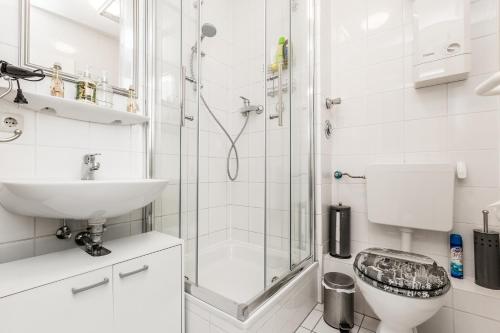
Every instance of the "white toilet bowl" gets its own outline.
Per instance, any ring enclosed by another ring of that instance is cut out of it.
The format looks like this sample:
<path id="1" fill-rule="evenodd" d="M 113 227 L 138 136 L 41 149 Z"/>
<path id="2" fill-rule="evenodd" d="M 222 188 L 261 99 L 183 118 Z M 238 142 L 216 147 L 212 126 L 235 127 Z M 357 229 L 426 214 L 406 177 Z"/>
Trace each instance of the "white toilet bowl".
<path id="1" fill-rule="evenodd" d="M 417 333 L 416 327 L 432 317 L 446 302 L 446 294 L 450 288 L 450 282 L 445 269 L 437 265 L 433 259 L 419 254 L 389 249 L 371 248 L 362 251 L 357 255 L 353 266 L 358 287 L 367 302 L 381 321 L 376 333 Z"/>
<path id="2" fill-rule="evenodd" d="M 365 299 L 381 321 L 377 329 L 376 333 L 417 333 L 416 327 L 431 318 L 445 303 L 445 295 L 429 298 L 412 298 L 389 293 L 374 287 L 365 282 L 356 275 L 356 283 Z"/>

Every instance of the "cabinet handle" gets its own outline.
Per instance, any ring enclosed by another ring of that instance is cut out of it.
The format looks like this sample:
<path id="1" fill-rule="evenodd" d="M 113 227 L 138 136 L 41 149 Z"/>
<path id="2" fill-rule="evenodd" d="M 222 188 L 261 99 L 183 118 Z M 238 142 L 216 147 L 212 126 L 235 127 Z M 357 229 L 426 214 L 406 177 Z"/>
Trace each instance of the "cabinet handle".
<path id="1" fill-rule="evenodd" d="M 148 265 L 144 265 L 143 267 L 133 271 L 125 273 L 119 273 L 119 277 L 123 279 L 124 278 L 128 277 L 132 275 L 137 274 L 141 272 L 147 271 L 149 268 L 149 266 Z"/>
<path id="2" fill-rule="evenodd" d="M 110 282 L 108 278 L 104 278 L 104 280 L 100 282 L 84 287 L 80 288 L 72 288 L 71 290 L 74 295 L 100 286 L 105 285 Z"/>

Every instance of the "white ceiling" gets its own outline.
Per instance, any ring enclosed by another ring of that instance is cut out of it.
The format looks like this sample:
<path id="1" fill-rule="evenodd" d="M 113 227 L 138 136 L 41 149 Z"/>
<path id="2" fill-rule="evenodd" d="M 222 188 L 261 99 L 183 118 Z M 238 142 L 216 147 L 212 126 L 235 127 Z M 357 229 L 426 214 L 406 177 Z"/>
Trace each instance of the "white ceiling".
<path id="1" fill-rule="evenodd" d="M 119 24 L 99 14 L 98 10 L 106 0 L 37 0 L 30 0 L 30 5 L 58 15 L 87 26 L 106 34 L 115 37 L 119 37 L 120 28 Z"/>

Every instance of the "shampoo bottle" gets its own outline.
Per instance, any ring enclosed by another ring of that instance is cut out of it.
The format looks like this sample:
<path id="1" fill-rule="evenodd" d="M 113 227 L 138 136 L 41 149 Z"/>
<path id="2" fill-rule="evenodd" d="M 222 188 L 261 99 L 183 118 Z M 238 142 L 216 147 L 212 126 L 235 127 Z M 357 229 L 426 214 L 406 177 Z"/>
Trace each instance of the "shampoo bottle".
<path id="1" fill-rule="evenodd" d="M 457 234 L 450 234 L 450 273 L 452 277 L 456 278 L 463 279 L 463 246 L 462 237 Z"/>
<path id="2" fill-rule="evenodd" d="M 273 72 L 278 72 L 279 66 L 283 66 L 285 58 L 284 57 L 284 47 L 286 40 L 285 36 L 284 38 L 282 35 L 279 39 L 275 55 L 274 63 L 272 64 L 271 68 Z"/>

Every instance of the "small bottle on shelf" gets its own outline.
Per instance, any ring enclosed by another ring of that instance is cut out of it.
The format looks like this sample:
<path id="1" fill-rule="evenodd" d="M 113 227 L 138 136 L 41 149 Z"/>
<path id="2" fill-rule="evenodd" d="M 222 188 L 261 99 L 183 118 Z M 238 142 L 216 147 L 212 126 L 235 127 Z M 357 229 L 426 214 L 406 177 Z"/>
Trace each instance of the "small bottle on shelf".
<path id="1" fill-rule="evenodd" d="M 133 113 L 137 113 L 138 109 L 138 106 L 136 97 L 136 93 L 134 87 L 131 85 L 129 88 L 128 92 L 127 111 L 128 112 Z"/>
<path id="2" fill-rule="evenodd" d="M 96 83 L 92 80 L 89 67 L 86 69 L 78 80 L 76 86 L 76 100 L 89 102 L 95 104 L 96 102 Z"/>
<path id="3" fill-rule="evenodd" d="M 53 69 L 53 74 L 51 83 L 50 88 L 50 94 L 51 96 L 60 97 L 64 98 L 64 85 L 63 81 L 61 77 L 61 72 L 62 68 L 60 63 L 56 62 L 53 66 L 52 71 Z"/>
<path id="4" fill-rule="evenodd" d="M 107 75 L 107 71 L 103 71 L 102 74 L 100 81 L 97 86 L 96 91 L 96 97 L 97 105 L 112 108 L 113 104 L 113 89 L 111 85 L 109 84 Z"/>

